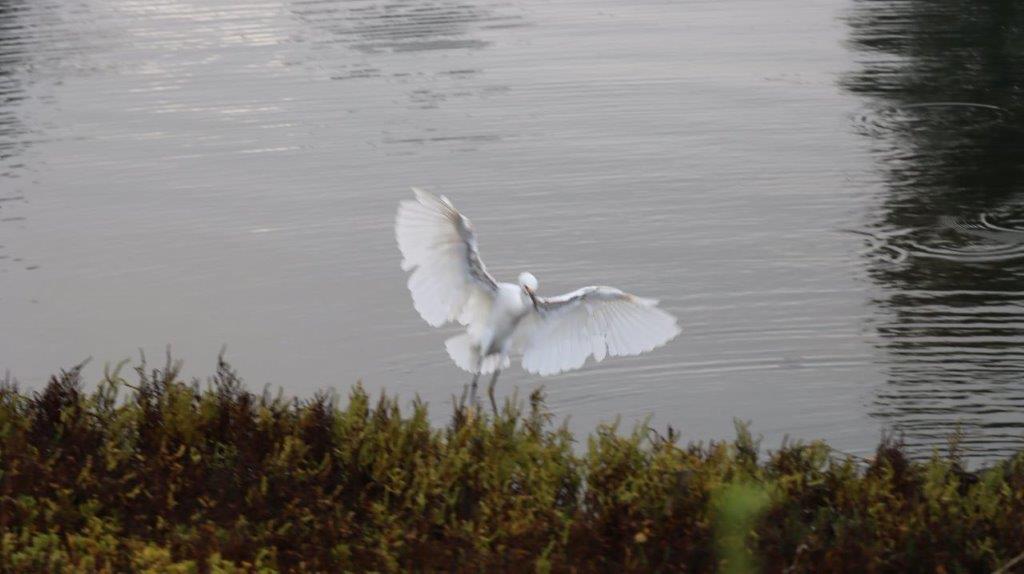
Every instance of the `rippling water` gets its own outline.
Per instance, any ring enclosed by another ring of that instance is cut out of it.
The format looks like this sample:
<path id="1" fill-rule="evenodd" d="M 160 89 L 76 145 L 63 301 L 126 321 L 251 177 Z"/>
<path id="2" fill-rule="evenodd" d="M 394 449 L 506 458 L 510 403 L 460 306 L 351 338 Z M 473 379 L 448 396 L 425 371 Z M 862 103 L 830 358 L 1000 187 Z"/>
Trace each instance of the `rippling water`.
<path id="1" fill-rule="evenodd" d="M 210 371 L 221 344 L 253 387 L 269 383 L 303 396 L 320 387 L 345 388 L 355 381 L 444 405 L 465 381 L 443 352 L 444 333 L 431 330 L 412 310 L 391 229 L 396 205 L 414 184 L 445 193 L 475 221 L 490 270 L 507 281 L 526 268 L 538 276 L 545 295 L 601 282 L 660 299 L 684 324 L 683 336 L 657 352 L 542 381 L 514 370 L 498 385 L 501 393 L 545 384 L 552 406 L 581 430 L 621 414 L 626 424 L 648 415 L 698 440 L 731 436 L 732 417 L 751 419 L 772 445 L 784 436 L 828 439 L 846 452 L 869 453 L 883 429 L 902 432 L 915 452 L 927 454 L 960 426 L 970 455 L 978 461 L 1024 445 L 1024 374 L 1022 152 L 1020 10 L 1010 2 L 871 0 L 766 3 L 752 0 L 703 1 L 377 0 L 0 0 L 0 364 L 27 385 L 40 385 L 54 369 L 93 356 L 93 371 L 144 350 L 153 358 L 169 344 L 196 375 Z"/>
<path id="2" fill-rule="evenodd" d="M 885 350 L 887 384 L 877 391 L 871 413 L 906 433 L 915 445 L 935 444 L 948 434 L 950 421 L 956 420 L 967 431 L 966 443 L 978 453 L 1020 448 L 1024 424 L 1024 194 L 1024 45 L 1020 41 L 1024 20 L 1021 7 L 1009 1 L 970 2 L 957 0 L 876 2 L 857 0 L 849 14 L 850 40 L 859 64 L 841 82 L 844 88 L 863 97 L 866 111 L 856 123 L 870 142 L 884 186 L 866 226 L 868 248 L 863 252 L 873 281 L 881 288 L 875 299 L 880 348 Z"/>

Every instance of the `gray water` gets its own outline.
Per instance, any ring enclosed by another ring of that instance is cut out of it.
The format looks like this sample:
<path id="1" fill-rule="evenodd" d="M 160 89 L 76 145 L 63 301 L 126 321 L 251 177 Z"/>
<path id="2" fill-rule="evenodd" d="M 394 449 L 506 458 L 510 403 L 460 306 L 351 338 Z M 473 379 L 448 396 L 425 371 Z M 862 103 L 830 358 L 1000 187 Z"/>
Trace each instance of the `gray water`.
<path id="1" fill-rule="evenodd" d="M 551 408 L 580 432 L 621 415 L 624 426 L 648 416 L 697 440 L 732 437 L 732 418 L 749 419 L 771 446 L 783 438 L 824 439 L 852 454 L 870 454 L 883 430 L 904 434 L 913 452 L 926 456 L 960 426 L 970 458 L 980 462 L 1024 446 L 1024 255 L 1022 15 L 1012 2 L 881 0 L 760 1 L 524 0 L 0 0 L 0 367 L 33 389 L 58 369 L 91 357 L 90 376 L 142 350 L 159 363 L 168 344 L 193 376 L 209 374 L 221 346 L 252 388 L 277 385 L 298 396 L 362 381 L 367 388 L 425 398 L 440 421 L 468 377 L 449 362 L 441 343 L 452 332 L 433 330 L 416 315 L 405 287 L 392 228 L 396 205 L 414 184 L 448 195 L 477 225 L 484 260 L 500 280 L 530 269 L 548 295 L 599 282 L 658 299 L 679 318 L 685 332 L 665 348 L 545 380 L 511 369 L 498 385 L 502 395 L 545 387 Z"/>

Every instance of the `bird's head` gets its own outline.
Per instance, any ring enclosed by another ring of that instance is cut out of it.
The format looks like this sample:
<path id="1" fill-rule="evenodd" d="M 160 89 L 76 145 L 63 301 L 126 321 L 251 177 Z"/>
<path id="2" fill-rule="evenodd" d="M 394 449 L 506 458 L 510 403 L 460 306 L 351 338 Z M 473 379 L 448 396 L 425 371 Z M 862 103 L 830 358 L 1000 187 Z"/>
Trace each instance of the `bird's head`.
<path id="1" fill-rule="evenodd" d="M 524 272 L 519 275 L 518 280 L 520 286 L 533 302 L 535 307 L 537 303 L 535 297 L 535 293 L 538 286 L 538 281 L 535 276 L 528 272 Z"/>

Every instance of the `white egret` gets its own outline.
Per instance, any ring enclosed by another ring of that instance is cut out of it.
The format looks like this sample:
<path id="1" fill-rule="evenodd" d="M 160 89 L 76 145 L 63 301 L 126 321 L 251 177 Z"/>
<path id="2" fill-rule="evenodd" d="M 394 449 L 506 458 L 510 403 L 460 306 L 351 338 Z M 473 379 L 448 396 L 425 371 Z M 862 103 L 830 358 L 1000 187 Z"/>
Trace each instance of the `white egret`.
<path id="1" fill-rule="evenodd" d="M 662 346 L 681 332 L 674 316 L 658 308 L 656 300 L 637 297 L 610 286 L 588 286 L 563 295 L 547 298 L 537 295 L 538 280 L 528 272 L 520 273 L 517 284 L 499 282 L 487 272 L 478 252 L 476 235 L 469 219 L 459 213 L 447 198 L 413 188 L 415 199 L 400 201 L 396 221 L 396 237 L 403 257 L 402 270 L 413 271 L 408 281 L 415 308 L 427 323 L 436 327 L 455 320 L 466 327 L 465 332 L 446 340 L 446 349 L 457 366 L 474 374 L 470 390 L 473 399 L 480 374 L 494 373 L 487 392 L 495 412 L 494 389 L 500 371 L 510 365 L 510 355 L 521 355 L 524 370 L 544 376 L 580 368 L 591 355 L 598 362 L 609 356 L 637 355 Z"/>

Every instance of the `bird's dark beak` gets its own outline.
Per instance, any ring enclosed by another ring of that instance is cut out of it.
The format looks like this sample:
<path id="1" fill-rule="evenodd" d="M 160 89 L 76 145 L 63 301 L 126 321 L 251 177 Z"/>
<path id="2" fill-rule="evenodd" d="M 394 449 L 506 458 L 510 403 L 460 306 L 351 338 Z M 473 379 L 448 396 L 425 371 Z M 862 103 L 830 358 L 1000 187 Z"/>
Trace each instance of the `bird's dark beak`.
<path id="1" fill-rule="evenodd" d="M 531 300 L 535 309 L 537 309 L 538 306 L 536 298 L 534 291 L 528 288 L 524 288 Z"/>

